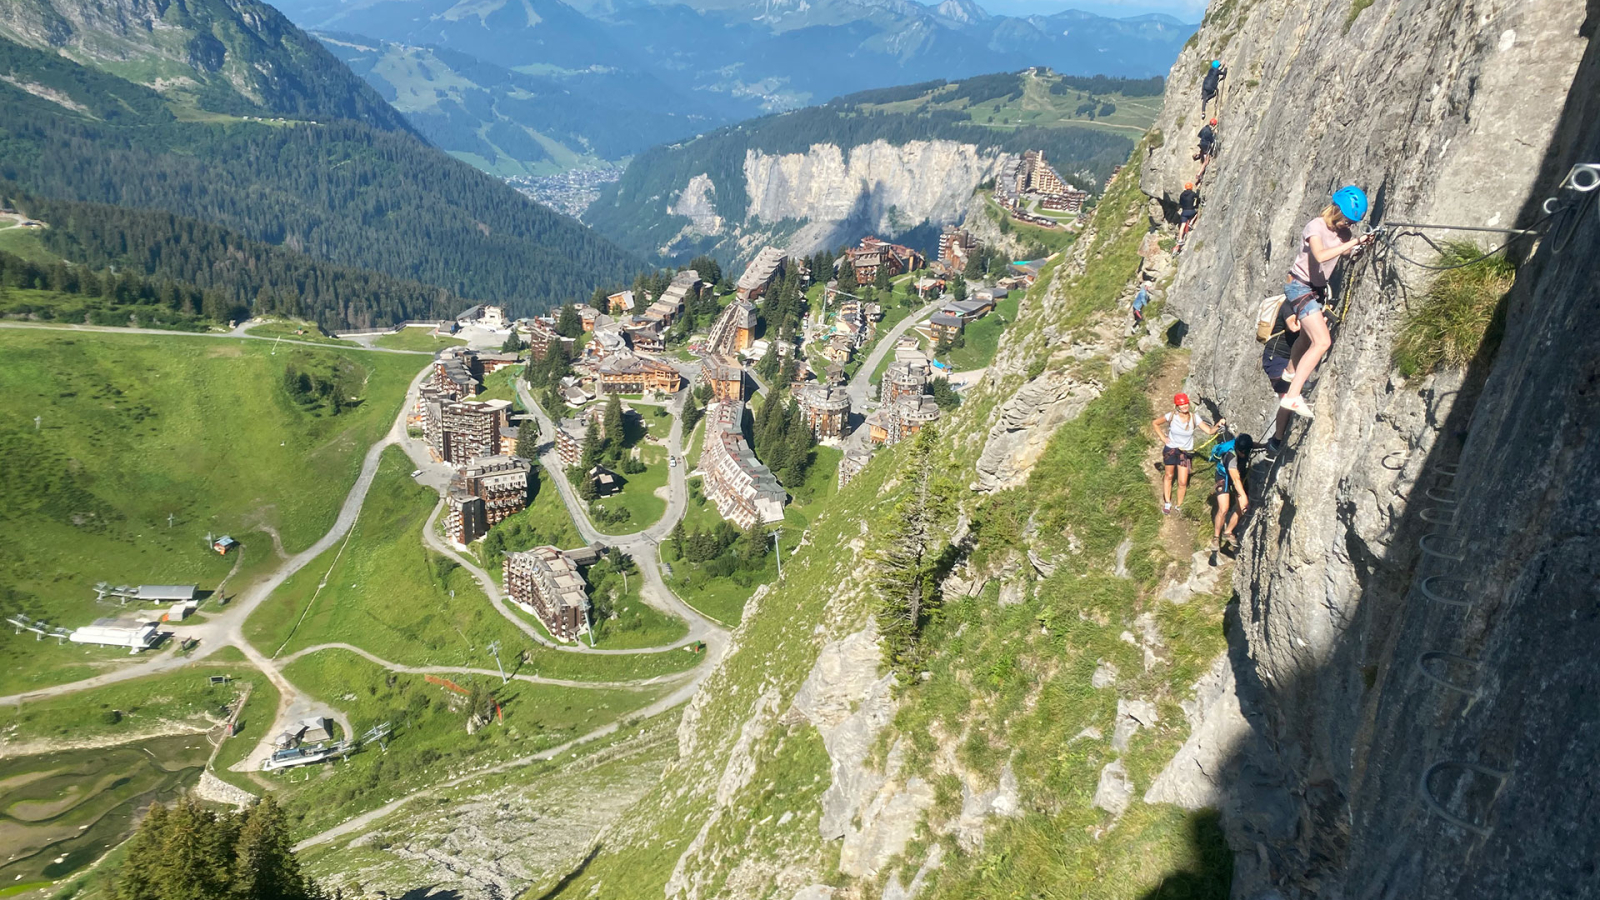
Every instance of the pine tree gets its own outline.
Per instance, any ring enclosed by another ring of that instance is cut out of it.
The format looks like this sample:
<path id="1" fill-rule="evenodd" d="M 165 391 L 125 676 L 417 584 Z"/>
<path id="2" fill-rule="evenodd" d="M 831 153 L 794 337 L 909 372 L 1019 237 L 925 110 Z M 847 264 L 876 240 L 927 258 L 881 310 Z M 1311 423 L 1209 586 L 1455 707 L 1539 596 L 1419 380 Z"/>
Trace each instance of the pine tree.
<path id="1" fill-rule="evenodd" d="M 934 448 L 938 429 L 925 426 L 913 439 L 901 465 L 898 477 L 905 488 L 881 532 L 871 556 L 873 570 L 869 581 L 880 599 L 877 616 L 881 633 L 889 649 L 891 662 L 903 678 L 910 676 L 921 661 L 920 633 L 937 607 L 937 580 L 953 558 L 943 528 L 955 494 L 953 481 L 934 467 Z"/>
<path id="2" fill-rule="evenodd" d="M 963 274 L 964 279 L 979 280 L 984 276 L 984 255 L 981 249 L 968 254 Z"/>
<path id="3" fill-rule="evenodd" d="M 953 299 L 958 302 L 966 299 L 968 291 L 966 279 L 962 276 L 955 279 L 951 289 Z"/>
<path id="4" fill-rule="evenodd" d="M 244 820 L 237 843 L 230 895 L 238 900 L 288 900 L 313 896 L 294 856 L 285 817 L 270 793 L 244 814 Z"/>
<path id="5" fill-rule="evenodd" d="M 839 261 L 838 286 L 841 291 L 854 292 L 858 285 L 853 264 L 847 256 Z"/>
<path id="6" fill-rule="evenodd" d="M 502 346 L 501 351 L 507 353 L 515 353 L 523 349 L 523 344 L 517 332 L 513 330 L 508 336 Z"/>
<path id="7" fill-rule="evenodd" d="M 889 291 L 892 290 L 893 285 L 887 265 L 880 265 L 876 271 L 874 279 L 873 286 L 879 290 Z"/>
<path id="8" fill-rule="evenodd" d="M 168 812 L 165 806 L 158 803 L 152 806 L 132 838 L 128 842 L 126 860 L 117 873 L 113 894 L 115 900 L 159 900 L 162 896 L 157 870 L 166 827 Z"/>
<path id="9" fill-rule="evenodd" d="M 667 539 L 669 545 L 672 549 L 675 557 L 682 558 L 684 553 L 684 543 L 686 536 L 686 531 L 681 517 L 680 517 L 669 534 Z"/>
<path id="10" fill-rule="evenodd" d="M 601 438 L 600 425 L 591 419 L 586 427 L 584 441 L 582 450 L 581 465 L 585 473 L 591 470 L 600 463 L 602 455 L 606 448 L 605 441 Z"/>
<path id="11" fill-rule="evenodd" d="M 530 418 L 519 423 L 515 448 L 515 455 L 531 460 L 537 459 L 537 452 L 539 440 L 539 428 L 535 421 Z"/>
<path id="12" fill-rule="evenodd" d="M 766 552 L 768 540 L 764 529 L 757 523 L 752 523 L 749 527 L 743 530 L 738 541 L 738 557 L 741 564 L 747 568 L 757 568 Z"/>
<path id="13" fill-rule="evenodd" d="M 582 320 L 577 312 L 575 306 L 569 302 L 561 307 L 554 330 L 563 337 L 578 338 L 583 332 Z"/>
<path id="14" fill-rule="evenodd" d="M 625 425 L 622 402 L 619 396 L 613 394 L 607 402 L 603 415 L 605 455 L 612 460 L 620 459 L 626 444 Z"/>

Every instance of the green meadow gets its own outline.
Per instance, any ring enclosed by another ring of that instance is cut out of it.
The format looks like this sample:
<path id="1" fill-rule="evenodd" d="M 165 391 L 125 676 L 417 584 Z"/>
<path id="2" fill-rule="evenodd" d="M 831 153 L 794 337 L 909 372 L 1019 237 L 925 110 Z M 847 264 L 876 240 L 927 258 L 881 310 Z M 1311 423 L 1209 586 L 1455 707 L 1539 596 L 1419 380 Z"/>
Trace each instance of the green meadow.
<path id="1" fill-rule="evenodd" d="M 203 591 L 214 590 L 238 563 L 244 571 L 226 586 L 230 594 L 267 569 L 274 552 L 268 532 L 276 530 L 287 553 L 303 550 L 330 527 L 370 445 L 389 428 L 417 366 L 415 358 L 347 350 L 279 347 L 263 341 L 140 335 L 76 334 L 27 329 L 0 330 L 0 489 L 0 529 L 8 536 L 0 564 L 0 609 L 72 629 L 120 610 L 94 600 L 94 584 L 198 584 Z M 0 655 L 17 662 L 0 673 L 0 695 L 83 677 L 127 657 L 123 653 L 19 636 L 0 628 Z M 211 552 L 206 536 L 226 533 L 242 539 L 245 559 Z"/>

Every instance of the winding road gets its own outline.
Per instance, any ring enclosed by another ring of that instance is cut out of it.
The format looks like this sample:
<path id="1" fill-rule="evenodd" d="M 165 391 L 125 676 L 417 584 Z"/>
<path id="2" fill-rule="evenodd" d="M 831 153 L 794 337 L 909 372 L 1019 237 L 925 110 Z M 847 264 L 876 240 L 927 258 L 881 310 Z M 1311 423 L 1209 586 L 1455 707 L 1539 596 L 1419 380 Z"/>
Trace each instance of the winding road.
<path id="1" fill-rule="evenodd" d="M 253 771 L 272 750 L 272 739 L 286 724 L 316 713 L 337 719 L 347 736 L 353 734 L 348 718 L 337 709 L 299 692 L 283 674 L 282 667 L 310 653 L 342 649 L 397 673 L 499 675 L 494 669 L 400 665 L 345 642 L 317 644 L 276 660 L 261 653 L 242 634 L 246 619 L 284 582 L 348 535 L 359 517 L 385 448 L 399 445 L 422 472 L 416 480 L 441 492 L 441 500 L 422 531 L 428 547 L 456 561 L 477 580 L 490 602 L 509 621 L 538 643 L 560 651 L 601 655 L 623 655 L 674 651 L 696 641 L 706 644 L 704 662 L 686 673 L 622 682 L 575 681 L 516 674 L 511 677 L 524 682 L 574 688 L 638 690 L 681 682 L 674 690 L 629 717 L 631 721 L 663 714 L 690 699 L 727 649 L 728 630 L 692 608 L 666 586 L 658 565 L 657 546 L 687 511 L 686 474 L 682 465 L 669 468 L 669 496 L 666 514 L 652 526 L 624 535 L 605 535 L 595 528 L 564 474 L 554 443 L 554 425 L 529 395 L 525 382 L 517 382 L 518 395 L 540 424 L 543 465 L 585 541 L 618 547 L 635 559 L 645 580 L 640 595 L 648 605 L 687 622 L 687 635 L 669 645 L 620 651 L 558 642 L 511 610 L 493 577 L 438 536 L 434 527 L 453 470 L 432 460 L 424 444 L 406 433 L 407 412 L 415 407 L 418 390 L 432 367 L 424 367 L 412 380 L 403 405 L 387 433 L 367 450 L 359 473 L 329 530 L 310 547 L 284 560 L 267 577 L 244 588 L 226 608 L 193 625 L 172 624 L 174 643 L 192 637 L 201 643 L 186 657 L 169 651 L 90 678 L 0 698 L 0 705 L 16 705 L 180 669 L 230 646 L 235 647 L 275 685 L 281 695 L 274 723 L 242 766 Z M 363 828 L 415 798 L 478 777 L 542 761 L 616 732 L 621 722 L 613 722 L 556 747 L 491 766 L 408 794 L 299 843 L 300 848 L 322 843 Z M 82 332 L 267 340 L 326 349 L 335 345 L 243 333 L 249 322 L 224 334 L 74 325 L 30 325 L 0 322 L 0 327 Z M 670 402 L 673 424 L 665 441 L 669 455 L 681 457 L 681 393 Z M 345 347 L 366 352 L 400 353 L 433 357 L 425 352 L 366 347 Z"/>

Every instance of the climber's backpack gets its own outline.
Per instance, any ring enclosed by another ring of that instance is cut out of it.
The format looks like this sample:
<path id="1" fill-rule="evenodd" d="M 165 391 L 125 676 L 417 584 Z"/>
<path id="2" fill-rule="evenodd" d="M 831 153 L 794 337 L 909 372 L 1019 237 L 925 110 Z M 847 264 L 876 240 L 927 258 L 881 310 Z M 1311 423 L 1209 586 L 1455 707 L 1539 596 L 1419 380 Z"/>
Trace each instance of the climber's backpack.
<path id="1" fill-rule="evenodd" d="M 1259 301 L 1259 305 L 1256 338 L 1259 343 L 1266 343 L 1274 334 L 1273 328 L 1277 320 L 1277 314 L 1281 305 L 1284 301 L 1284 296 L 1282 292 L 1278 292 Z"/>

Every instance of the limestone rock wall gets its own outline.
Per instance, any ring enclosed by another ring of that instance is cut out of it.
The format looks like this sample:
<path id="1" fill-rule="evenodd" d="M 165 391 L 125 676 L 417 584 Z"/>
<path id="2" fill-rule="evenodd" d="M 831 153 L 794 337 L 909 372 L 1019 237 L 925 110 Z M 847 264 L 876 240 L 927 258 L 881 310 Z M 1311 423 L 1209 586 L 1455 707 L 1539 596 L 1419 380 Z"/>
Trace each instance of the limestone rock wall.
<path id="1" fill-rule="evenodd" d="M 1536 629 L 1534 621 L 1473 611 L 1441 623 L 1452 608 L 1422 598 L 1419 580 L 1461 564 L 1485 576 L 1473 582 L 1503 615 L 1524 598 L 1554 621 L 1592 621 L 1593 566 L 1568 554 L 1594 542 L 1594 503 L 1572 495 L 1578 472 L 1594 465 L 1592 430 L 1578 410 L 1595 412 L 1593 353 L 1570 352 L 1578 306 L 1594 310 L 1594 292 L 1569 273 L 1589 258 L 1528 264 L 1518 281 L 1506 343 L 1492 363 L 1407 384 L 1390 370 L 1395 331 L 1433 275 L 1391 253 L 1375 254 L 1346 268 L 1334 288 L 1349 304 L 1310 398 L 1318 417 L 1295 425 L 1283 459 L 1252 471 L 1253 515 L 1235 579 L 1240 611 L 1233 676 L 1260 703 L 1249 714 L 1259 752 L 1233 784 L 1237 895 L 1554 897 L 1593 876 L 1593 861 L 1553 864 L 1547 843 L 1529 837 L 1545 815 L 1572 825 L 1568 846 L 1594 846 L 1594 800 L 1571 799 L 1550 745 L 1594 746 L 1595 708 L 1545 694 L 1555 680 L 1513 663 L 1517 692 L 1489 671 L 1489 658 L 1568 640 Z M 1339 185 L 1359 183 L 1373 199 L 1372 221 L 1516 227 L 1535 223 L 1537 203 L 1559 192 L 1559 178 L 1581 155 L 1580 123 L 1596 117 L 1580 105 L 1600 89 L 1589 45 L 1600 7 L 1552 0 L 1378 1 L 1355 15 L 1346 0 L 1242 0 L 1218 5 L 1171 73 L 1158 146 L 1142 162 L 1142 184 L 1157 214 L 1170 214 L 1183 182 L 1195 176 L 1193 133 L 1200 127 L 1199 84 L 1207 59 L 1221 56 L 1231 71 L 1219 106 L 1221 153 L 1201 184 L 1205 204 L 1168 292 L 1168 311 L 1183 321 L 1193 355 L 1188 389 L 1244 430 L 1264 440 L 1276 402 L 1261 373 L 1253 328 L 1257 300 L 1280 290 L 1303 227 Z M 1417 541 L 1449 514 L 1434 497 L 1468 497 L 1468 483 L 1496 493 L 1501 502 L 1470 504 L 1482 531 L 1454 561 L 1420 553 Z M 1463 760 L 1501 772 L 1521 769 L 1520 758 L 1544 764 L 1505 779 L 1450 765 L 1433 773 L 1427 800 L 1419 788 L 1430 765 Z M 1422 263 L 1434 255 L 1420 239 L 1403 238 L 1395 249 Z M 1433 801 L 1460 819 L 1494 829 L 1489 837 L 1437 815 Z M 1540 887 L 1507 883 L 1517 871 L 1549 873 Z M 1448 681 L 1474 686 L 1469 695 L 1419 674 L 1419 664 Z M 1520 490 L 1532 490 L 1553 518 L 1541 521 Z M 1588 665 L 1564 683 L 1590 684 L 1595 676 Z M 1573 286 L 1569 295 L 1539 284 L 1553 277 Z M 1462 474 L 1452 482 L 1437 467 L 1459 461 Z M 1546 701 L 1538 714 L 1515 709 L 1541 695 Z M 1527 456 L 1513 460 L 1499 442 L 1509 439 Z M 1548 410 L 1547 420 L 1529 421 L 1527 405 Z M 1550 588 L 1556 569 L 1570 582 Z"/>
<path id="2" fill-rule="evenodd" d="M 795 253 L 809 253 L 874 233 L 887 239 L 920 227 L 960 223 L 976 200 L 972 193 L 981 182 L 996 175 L 1007 159 L 1005 154 L 947 140 L 913 141 L 897 146 L 881 140 L 846 148 L 831 144 L 814 144 L 806 153 L 770 154 L 748 150 L 742 171 L 749 203 L 744 222 L 726 222 L 716 215 L 710 199 L 721 187 L 704 175 L 693 177 L 668 210 L 691 220 L 662 251 L 667 252 L 705 236 L 722 237 L 738 256 L 750 255 L 767 243 L 776 243 Z"/>

